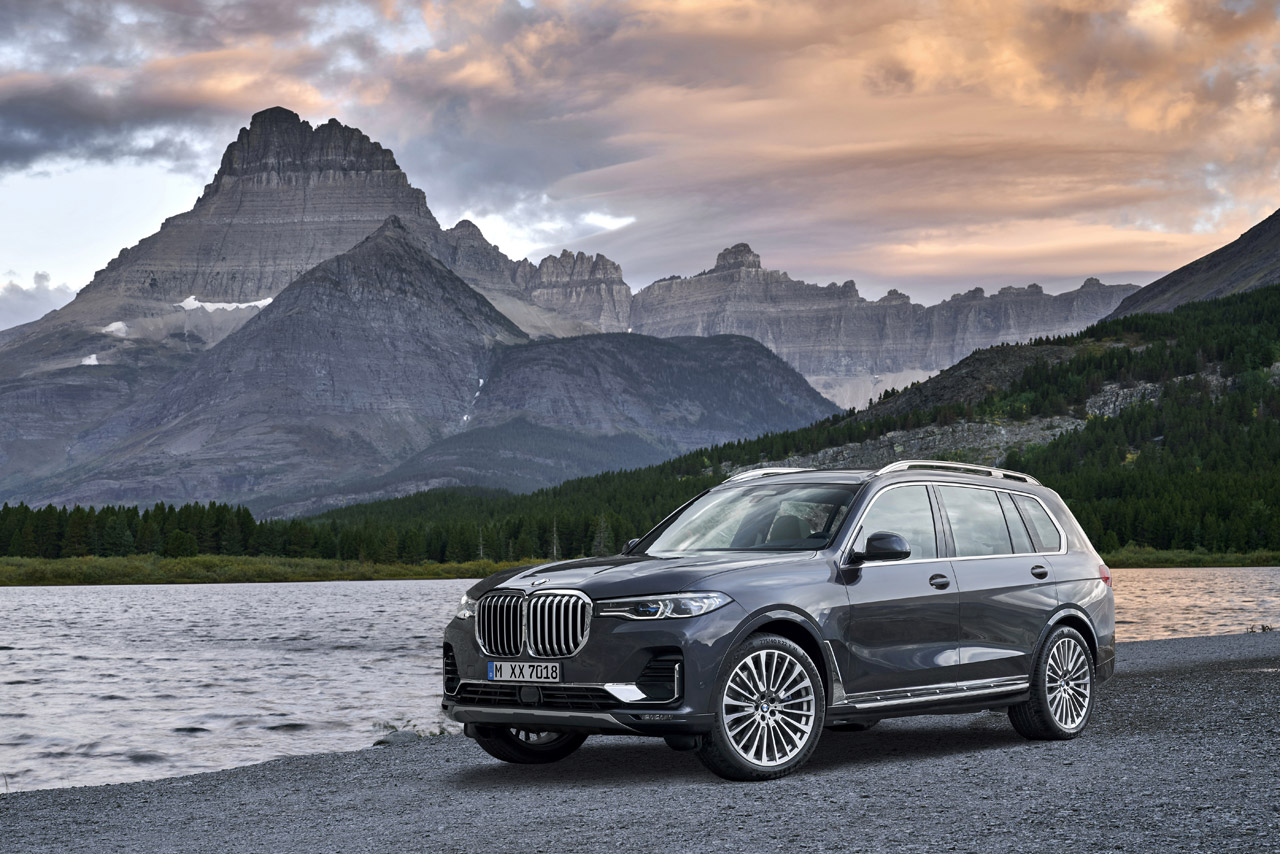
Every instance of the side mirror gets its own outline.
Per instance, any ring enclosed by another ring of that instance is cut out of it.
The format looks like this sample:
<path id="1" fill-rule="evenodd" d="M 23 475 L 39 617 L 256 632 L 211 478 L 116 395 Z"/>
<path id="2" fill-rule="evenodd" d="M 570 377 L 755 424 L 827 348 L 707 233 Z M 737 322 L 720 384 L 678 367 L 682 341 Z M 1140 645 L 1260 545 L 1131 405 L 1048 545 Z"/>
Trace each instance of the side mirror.
<path id="1" fill-rule="evenodd" d="M 909 557 L 911 553 L 909 545 L 902 536 L 891 532 L 880 531 L 869 535 L 863 552 L 854 552 L 849 555 L 848 564 L 857 565 L 867 562 L 903 560 Z"/>
<path id="2" fill-rule="evenodd" d="M 629 553 L 634 546 L 640 541 L 639 538 L 632 538 L 627 542 L 623 552 L 625 554 Z"/>

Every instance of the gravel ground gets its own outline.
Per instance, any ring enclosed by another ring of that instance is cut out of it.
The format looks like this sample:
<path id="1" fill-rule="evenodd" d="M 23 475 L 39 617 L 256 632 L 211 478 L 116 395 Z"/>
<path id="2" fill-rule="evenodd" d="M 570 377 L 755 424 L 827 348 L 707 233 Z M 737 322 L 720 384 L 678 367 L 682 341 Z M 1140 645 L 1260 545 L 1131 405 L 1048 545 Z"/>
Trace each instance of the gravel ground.
<path id="1" fill-rule="evenodd" d="M 790 851 L 1133 852 L 1280 852 L 1280 633 L 1122 643 L 1119 674 L 1104 688 L 1093 722 L 1084 737 L 1070 742 L 1030 743 L 1015 735 L 1004 715 L 992 713 L 891 720 L 866 733 L 826 733 L 811 764 L 790 778 L 763 784 L 728 783 L 711 776 L 692 754 L 671 752 L 658 740 L 596 737 L 563 763 L 538 767 L 509 766 L 491 759 L 462 736 L 441 736 L 406 745 L 284 759 L 232 770 L 157 781 L 0 795 L 0 852 L 155 852 Z"/>

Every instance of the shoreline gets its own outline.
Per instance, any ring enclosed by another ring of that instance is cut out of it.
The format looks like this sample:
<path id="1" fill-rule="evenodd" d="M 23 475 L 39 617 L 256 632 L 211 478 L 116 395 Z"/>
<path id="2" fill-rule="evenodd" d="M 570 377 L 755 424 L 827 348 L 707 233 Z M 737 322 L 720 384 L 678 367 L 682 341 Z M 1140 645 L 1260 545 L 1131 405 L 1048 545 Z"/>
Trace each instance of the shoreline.
<path id="1" fill-rule="evenodd" d="M 111 586 L 143 584 L 285 583 L 331 581 L 480 579 L 500 570 L 546 562 L 542 559 L 497 562 L 485 560 L 462 563 L 412 564 L 379 564 L 325 559 L 204 555 L 184 558 L 165 558 L 154 555 L 134 555 L 125 557 L 26 558 L 0 557 L 0 587 L 35 586 Z M 1182 568 L 1224 569 L 1229 568 L 1280 568 L 1280 552 L 1231 553 L 1203 553 L 1135 548 L 1101 556 L 1111 569 Z"/>
<path id="2" fill-rule="evenodd" d="M 1015 735 L 1002 713 L 888 719 L 867 733 L 825 733 L 813 763 L 795 775 L 767 784 L 728 784 L 709 775 L 691 754 L 674 753 L 656 739 L 592 737 L 577 755 L 550 766 L 512 766 L 493 761 L 464 737 L 447 735 L 350 752 L 288 757 L 226 770 L 140 782 L 19 792 L 0 796 L 0 830 L 9 851 L 215 851 L 412 850 L 477 851 L 529 846 L 546 850 L 766 850 L 850 850 L 850 829 L 865 850 L 990 850 L 991 821 L 1002 824 L 1002 848 L 1020 850 L 1056 839 L 1079 850 L 1280 850 L 1280 784 L 1272 754 L 1280 708 L 1280 634 L 1260 633 L 1120 643 L 1117 676 L 1103 687 L 1096 715 L 1084 737 L 1068 742 L 1028 742 Z M 647 833 L 651 827 L 680 828 L 679 840 Z"/>

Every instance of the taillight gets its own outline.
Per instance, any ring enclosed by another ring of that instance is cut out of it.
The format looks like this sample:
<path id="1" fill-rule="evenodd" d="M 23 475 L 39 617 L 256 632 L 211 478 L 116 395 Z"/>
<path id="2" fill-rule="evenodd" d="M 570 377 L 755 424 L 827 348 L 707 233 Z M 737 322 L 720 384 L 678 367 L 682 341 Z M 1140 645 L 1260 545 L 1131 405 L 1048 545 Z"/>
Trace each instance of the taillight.
<path id="1" fill-rule="evenodd" d="M 1099 574 L 1105 585 L 1112 588 L 1112 577 L 1109 569 L 1105 564 L 1098 567 Z"/>

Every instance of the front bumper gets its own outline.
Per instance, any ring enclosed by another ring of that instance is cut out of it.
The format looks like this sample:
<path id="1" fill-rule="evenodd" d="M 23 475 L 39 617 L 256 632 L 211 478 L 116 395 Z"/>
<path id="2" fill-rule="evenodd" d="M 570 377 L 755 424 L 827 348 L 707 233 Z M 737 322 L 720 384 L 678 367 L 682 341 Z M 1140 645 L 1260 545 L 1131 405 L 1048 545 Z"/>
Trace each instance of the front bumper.
<path id="1" fill-rule="evenodd" d="M 487 680 L 488 662 L 498 660 L 542 660 L 523 655 L 515 659 L 503 659 L 483 654 L 476 640 L 473 620 L 454 620 L 447 626 L 444 637 L 446 656 L 452 652 L 454 679 L 448 679 L 448 663 L 442 710 L 448 718 L 462 724 L 525 726 L 542 730 L 651 735 L 707 733 L 713 725 L 712 696 L 720 668 L 744 614 L 740 606 L 733 602 L 709 614 L 685 619 L 637 621 L 611 617 L 592 617 L 588 639 L 577 655 L 555 659 L 561 663 L 561 682 L 556 684 L 495 683 Z M 646 667 L 658 660 L 677 660 L 674 697 L 655 700 L 645 694 Z"/>

